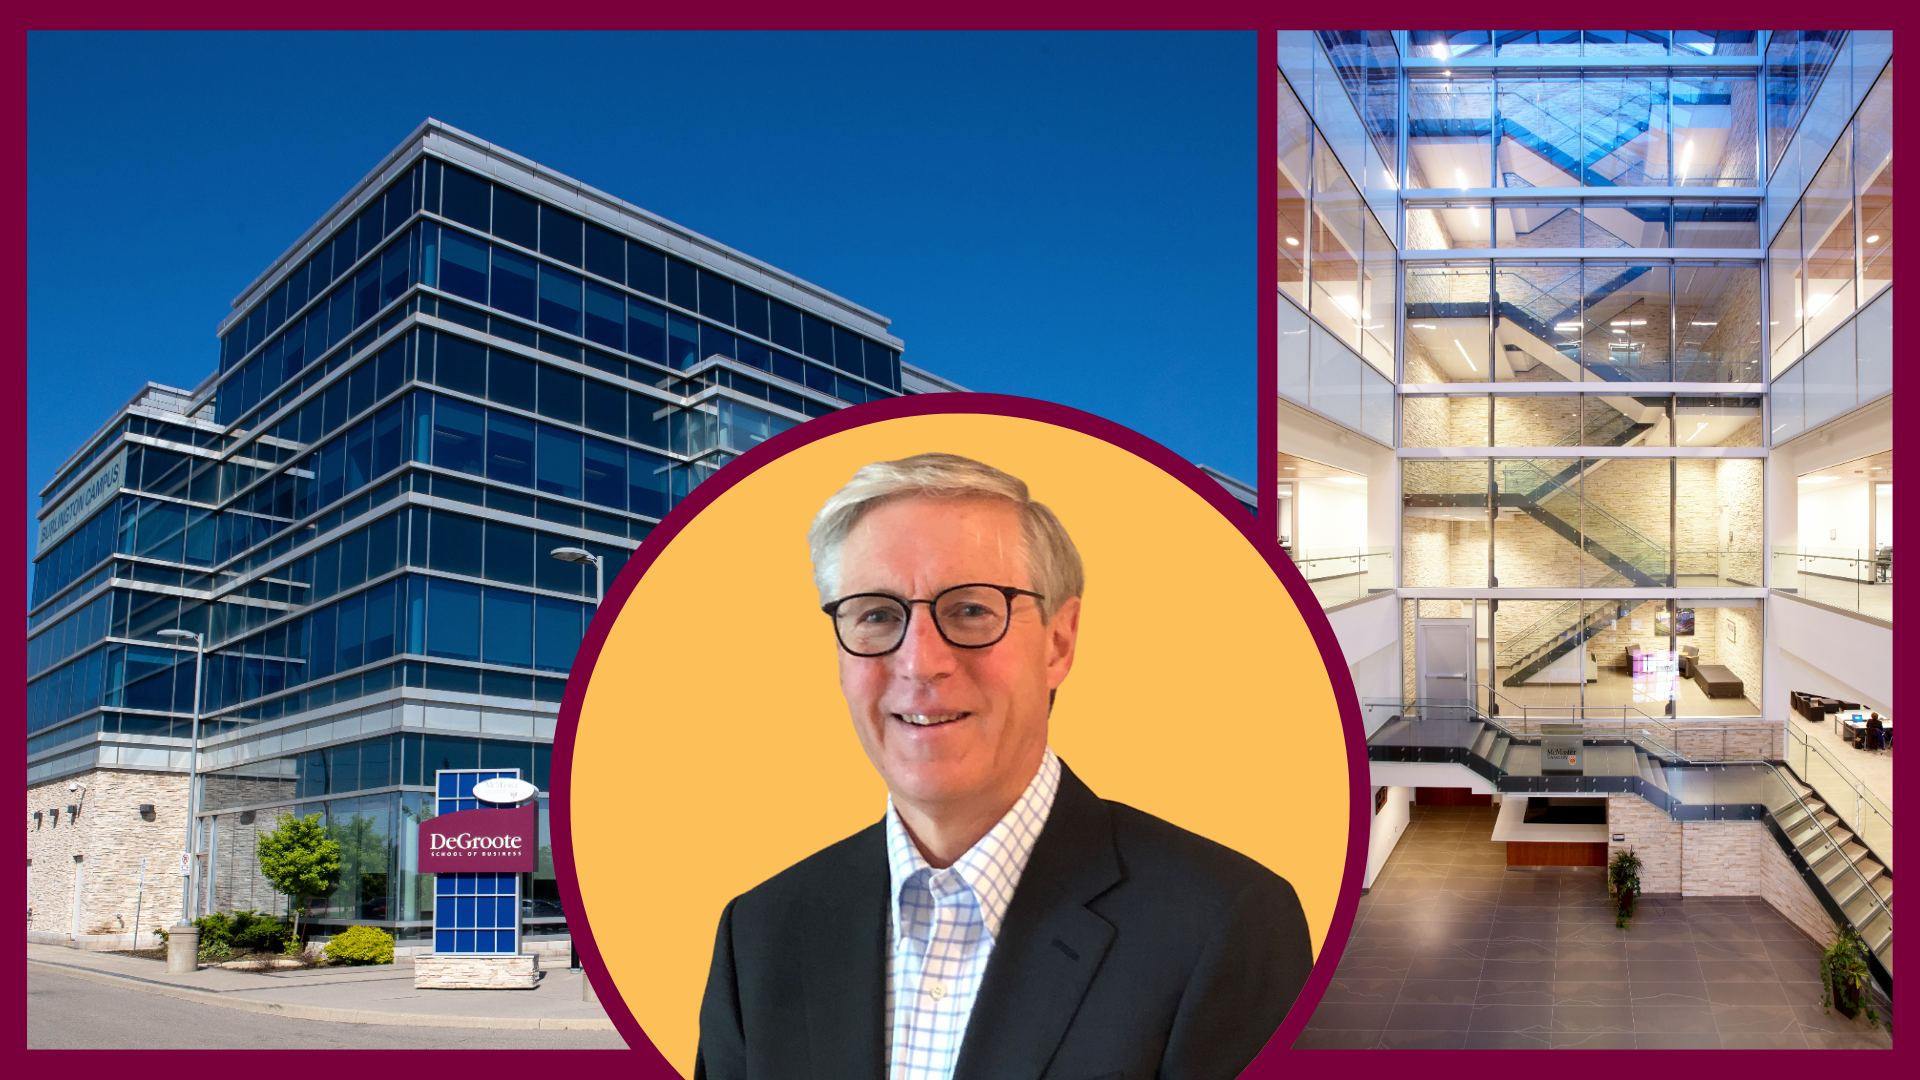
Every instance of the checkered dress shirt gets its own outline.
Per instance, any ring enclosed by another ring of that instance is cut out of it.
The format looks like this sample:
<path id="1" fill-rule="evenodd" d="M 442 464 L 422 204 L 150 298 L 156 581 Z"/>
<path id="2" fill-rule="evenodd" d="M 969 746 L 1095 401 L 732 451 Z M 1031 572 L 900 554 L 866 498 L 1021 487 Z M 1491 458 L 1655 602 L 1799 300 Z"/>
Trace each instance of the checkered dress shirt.
<path id="1" fill-rule="evenodd" d="M 1054 802 L 1062 767 L 1049 747 L 1035 776 L 1011 810 L 979 841 L 949 868 L 937 871 L 927 864 L 889 800 L 886 824 L 892 891 L 886 1006 L 890 1021 L 887 1060 L 888 1080 L 951 1080 L 975 999 L 1009 903 Z"/>

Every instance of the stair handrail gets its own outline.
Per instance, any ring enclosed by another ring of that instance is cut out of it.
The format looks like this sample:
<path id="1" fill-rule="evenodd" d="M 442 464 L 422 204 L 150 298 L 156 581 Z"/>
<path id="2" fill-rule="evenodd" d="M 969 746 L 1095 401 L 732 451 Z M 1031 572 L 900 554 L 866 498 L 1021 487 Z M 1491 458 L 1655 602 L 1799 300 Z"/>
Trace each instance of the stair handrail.
<path id="1" fill-rule="evenodd" d="M 1797 743 L 1808 752 L 1818 755 L 1822 761 L 1848 789 L 1855 802 L 1852 830 L 1862 843 L 1891 871 L 1892 867 L 1891 849 L 1892 809 L 1871 792 L 1861 780 L 1832 755 L 1825 746 L 1810 739 L 1802 732 L 1788 724 L 1789 743 Z M 1885 824 L 1888 839 L 1887 850 L 1869 840 L 1864 825 L 1868 812 Z M 1801 782 L 1819 792 L 1810 776 L 1801 776 Z M 1832 806 L 1834 801 L 1823 792 L 1822 796 Z M 1792 768 L 1792 758 L 1788 757 L 1788 767 Z"/>
<path id="2" fill-rule="evenodd" d="M 1750 762 L 1729 762 L 1724 764 L 1756 764 L 1766 766 L 1795 805 L 1804 812 L 1805 820 L 1812 822 L 1822 838 L 1834 852 L 1844 854 L 1843 844 L 1836 840 L 1815 812 L 1806 803 L 1789 777 L 1781 775 L 1781 770 L 1774 762 L 1762 760 Z M 1846 914 L 1844 907 L 1840 905 L 1842 917 L 1856 932 L 1872 921 L 1874 912 L 1885 912 L 1890 934 L 1892 921 L 1891 905 L 1876 891 L 1851 859 L 1846 859 L 1847 869 L 1858 882 L 1861 890 L 1870 900 L 1867 917 L 1857 920 Z M 1769 807 L 1768 811 L 1778 822 L 1780 811 Z M 1823 882 L 1823 886 L 1831 897 L 1833 892 L 1830 886 Z M 1891 865 L 1884 864 L 1891 876 Z M 1808 863 L 1809 872 L 1814 866 Z M 1857 840 L 1860 834 L 1854 833 Z"/>
<path id="3" fill-rule="evenodd" d="M 1547 474 L 1529 459 L 1506 459 L 1504 463 L 1509 469 L 1517 465 L 1531 469 L 1545 478 L 1545 483 L 1534 489 L 1551 485 L 1569 493 L 1581 503 L 1584 510 L 1590 509 L 1631 535 L 1634 539 L 1655 550 L 1666 553 L 1667 548 L 1633 528 L 1602 506 L 1585 497 L 1581 492 L 1569 487 L 1564 483 Z M 1539 500 L 1530 492 L 1527 497 L 1537 504 Z M 1582 536 L 1587 534 L 1582 522 Z"/>
<path id="4" fill-rule="evenodd" d="M 1568 611 L 1581 604 L 1585 600 L 1569 600 L 1544 615 L 1513 636 L 1500 641 L 1500 658 L 1507 662 L 1504 667 L 1515 667 L 1514 650 L 1526 650 L 1519 658 L 1519 664 L 1545 651 L 1574 631 L 1591 616 L 1584 612 L 1569 625 L 1551 631 L 1552 637 L 1536 646 L 1525 646 L 1526 639 L 1533 634 L 1544 626 L 1561 621 Z M 1620 578 L 1619 572 L 1596 584 L 1598 589 L 1618 583 L 1610 578 Z M 1602 611 L 1594 611 L 1593 615 L 1601 615 Z"/>
<path id="5" fill-rule="evenodd" d="M 1629 705 L 1590 706 L 1582 705 L 1554 706 L 1532 706 L 1516 701 L 1488 684 L 1475 681 L 1476 690 L 1486 690 L 1490 702 L 1496 699 L 1519 711 L 1524 723 L 1531 720 L 1530 711 L 1534 709 L 1549 710 L 1562 714 L 1570 713 L 1578 717 L 1578 722 L 1584 725 L 1596 724 L 1585 715 L 1589 709 L 1619 710 L 1621 715 L 1618 721 L 1620 738 L 1636 742 L 1636 733 L 1630 729 L 1636 723 L 1640 725 L 1638 739 L 1644 740 L 1666 757 L 1681 761 L 1689 760 L 1680 751 L 1671 725 Z M 1648 730 L 1649 726 L 1660 729 L 1666 733 L 1664 738 Z M 1638 714 L 1638 721 L 1631 719 L 1627 713 Z"/>
<path id="6" fill-rule="evenodd" d="M 1509 667 L 1516 666 L 1509 657 L 1512 650 L 1517 647 L 1515 643 L 1522 642 L 1535 631 L 1547 624 L 1561 618 L 1565 612 L 1582 604 L 1584 600 L 1577 599 L 1568 601 L 1520 631 L 1499 643 L 1498 648 Z M 1523 659 L 1529 659 L 1572 630 L 1564 628 L 1553 640 L 1531 648 Z M 1615 571 L 1607 578 L 1595 583 L 1594 587 L 1611 587 L 1624 581 L 1624 576 Z M 1583 613 L 1576 623 L 1583 622 L 1590 616 Z M 1604 614 L 1604 609 L 1597 609 L 1592 615 Z"/>

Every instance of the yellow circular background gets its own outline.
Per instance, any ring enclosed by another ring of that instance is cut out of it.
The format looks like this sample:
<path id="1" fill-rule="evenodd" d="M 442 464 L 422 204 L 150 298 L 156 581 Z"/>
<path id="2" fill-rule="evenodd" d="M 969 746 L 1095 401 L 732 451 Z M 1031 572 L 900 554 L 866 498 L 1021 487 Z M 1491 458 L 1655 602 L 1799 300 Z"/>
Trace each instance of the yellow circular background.
<path id="1" fill-rule="evenodd" d="M 1018 476 L 1062 519 L 1084 558 L 1087 586 L 1075 668 L 1061 688 L 1050 725 L 1051 745 L 1097 795 L 1135 806 L 1253 857 L 1289 880 L 1300 897 L 1318 955 L 1338 896 L 1348 839 L 1349 778 L 1336 699 L 1315 642 L 1289 594 L 1244 537 L 1193 491 L 1146 460 L 1087 434 L 1037 421 L 982 414 L 900 417 L 849 430 L 798 448 L 750 475 L 695 517 L 651 566 L 620 611 L 585 689 L 568 787 L 577 875 L 593 937 L 623 1000 L 669 1063 L 690 1076 L 698 1038 L 698 1011 L 720 913 L 729 900 L 810 854 L 881 819 L 887 791 L 861 751 L 837 683 L 836 642 L 813 588 L 805 532 L 817 508 L 863 464 L 929 451 L 964 454 Z"/>

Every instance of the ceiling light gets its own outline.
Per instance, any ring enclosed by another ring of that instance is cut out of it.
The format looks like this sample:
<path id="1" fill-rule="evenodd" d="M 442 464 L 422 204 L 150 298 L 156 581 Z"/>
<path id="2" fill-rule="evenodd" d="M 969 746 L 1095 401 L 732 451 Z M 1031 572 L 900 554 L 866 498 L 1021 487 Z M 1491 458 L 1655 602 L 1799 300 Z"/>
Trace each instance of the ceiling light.
<path id="1" fill-rule="evenodd" d="M 1285 242 L 1290 245 L 1297 246 L 1299 245 L 1299 241 L 1295 238 L 1291 237 L 1286 237 Z"/>
<path id="2" fill-rule="evenodd" d="M 1471 186 L 1468 182 L 1463 169 L 1456 167 L 1456 175 L 1460 182 L 1458 186 L 1462 188 L 1467 188 Z"/>
<path id="3" fill-rule="evenodd" d="M 1685 441 L 1690 442 L 1708 426 L 1707 422 L 1701 421 L 1698 425 L 1693 433 L 1689 435 Z"/>
<path id="4" fill-rule="evenodd" d="M 1408 324 L 1411 328 L 1426 329 L 1438 329 L 1437 325 L 1431 324 Z"/>
<path id="5" fill-rule="evenodd" d="M 1477 373 L 1477 369 L 1472 359 L 1458 339 L 1454 339 L 1454 342 L 1461 352 L 1469 366 L 1469 368 Z"/>
<path id="6" fill-rule="evenodd" d="M 1880 237 L 1878 234 L 1866 237 L 1866 242 L 1873 243 L 1880 241 Z"/>
<path id="7" fill-rule="evenodd" d="M 1716 326 L 1718 322 L 1702 322 L 1696 321 L 1689 324 L 1693 326 Z"/>

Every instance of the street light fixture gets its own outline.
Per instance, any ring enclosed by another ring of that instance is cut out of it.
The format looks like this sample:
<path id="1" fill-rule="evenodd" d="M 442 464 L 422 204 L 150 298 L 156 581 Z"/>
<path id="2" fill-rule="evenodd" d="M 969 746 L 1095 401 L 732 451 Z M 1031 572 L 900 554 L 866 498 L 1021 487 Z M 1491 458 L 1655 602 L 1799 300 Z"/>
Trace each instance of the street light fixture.
<path id="1" fill-rule="evenodd" d="M 603 576 L 604 558 L 579 547 L 562 547 L 551 550 L 550 554 L 554 559 L 565 562 L 578 564 L 583 563 L 590 563 L 594 566 L 596 587 L 596 610 L 603 598 L 604 588 Z"/>
<path id="2" fill-rule="evenodd" d="M 189 802 L 187 818 L 187 834 L 188 872 L 184 890 L 180 927 L 190 927 L 193 922 L 193 908 L 198 882 L 198 869 L 196 836 L 198 792 L 197 777 L 198 754 L 200 743 L 201 689 L 204 652 L 204 636 L 198 633 L 179 629 L 158 630 L 158 637 L 193 641 L 195 645 L 195 671 L 189 768 Z"/>

